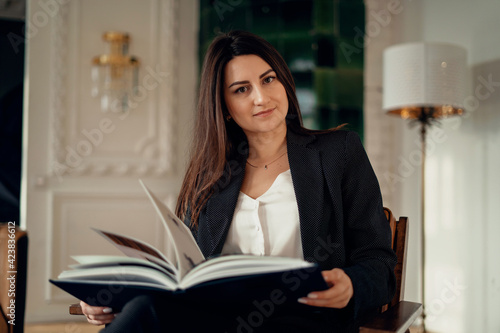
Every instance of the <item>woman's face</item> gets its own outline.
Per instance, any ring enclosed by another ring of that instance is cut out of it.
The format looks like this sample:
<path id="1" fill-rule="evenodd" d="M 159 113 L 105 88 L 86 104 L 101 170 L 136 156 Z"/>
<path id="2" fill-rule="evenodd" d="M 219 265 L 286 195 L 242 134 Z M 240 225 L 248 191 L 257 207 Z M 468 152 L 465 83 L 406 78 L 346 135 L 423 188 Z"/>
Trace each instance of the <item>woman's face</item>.
<path id="1" fill-rule="evenodd" d="M 234 58 L 226 64 L 224 76 L 224 96 L 227 108 L 232 118 L 243 130 L 247 136 L 262 133 L 266 133 L 276 131 L 281 131 L 287 128 L 285 120 L 288 110 L 288 101 L 285 89 L 282 84 L 277 78 L 275 73 L 271 66 L 258 56 L 254 55 L 242 55 Z"/>

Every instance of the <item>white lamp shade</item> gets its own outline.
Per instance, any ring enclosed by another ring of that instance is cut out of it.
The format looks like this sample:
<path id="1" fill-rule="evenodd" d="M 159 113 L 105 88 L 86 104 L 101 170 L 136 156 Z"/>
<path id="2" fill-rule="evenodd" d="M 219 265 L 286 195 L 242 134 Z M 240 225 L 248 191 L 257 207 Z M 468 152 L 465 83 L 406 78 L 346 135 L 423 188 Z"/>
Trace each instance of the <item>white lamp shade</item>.
<path id="1" fill-rule="evenodd" d="M 463 110 L 464 100 L 466 98 L 467 82 L 466 50 L 462 47 L 444 43 L 428 43 L 420 42 L 401 44 L 389 47 L 384 51 L 383 84 L 383 109 L 389 112 L 406 108 L 433 107 L 443 107 Z"/>

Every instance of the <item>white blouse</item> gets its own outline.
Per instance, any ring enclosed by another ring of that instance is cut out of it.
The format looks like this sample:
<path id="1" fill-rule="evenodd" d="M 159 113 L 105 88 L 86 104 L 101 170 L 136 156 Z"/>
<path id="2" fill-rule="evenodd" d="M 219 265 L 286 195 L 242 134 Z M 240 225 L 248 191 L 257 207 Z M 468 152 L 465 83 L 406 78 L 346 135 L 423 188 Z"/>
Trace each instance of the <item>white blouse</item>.
<path id="1" fill-rule="evenodd" d="M 258 198 L 254 199 L 240 191 L 233 218 L 225 243 L 222 250 L 222 254 L 246 254 L 290 257 L 303 259 L 298 208 L 293 187 L 290 169 L 279 174 L 269 189 Z"/>

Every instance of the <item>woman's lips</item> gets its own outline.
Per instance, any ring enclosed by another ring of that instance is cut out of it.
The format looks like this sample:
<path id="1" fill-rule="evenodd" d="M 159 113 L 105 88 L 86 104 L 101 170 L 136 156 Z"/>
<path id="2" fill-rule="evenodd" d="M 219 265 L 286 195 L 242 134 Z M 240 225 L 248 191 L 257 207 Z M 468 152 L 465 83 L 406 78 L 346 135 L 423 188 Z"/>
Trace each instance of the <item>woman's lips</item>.
<path id="1" fill-rule="evenodd" d="M 271 114 L 275 109 L 276 108 L 270 108 L 272 109 L 265 110 L 258 113 L 253 116 L 257 117 L 265 117 Z"/>

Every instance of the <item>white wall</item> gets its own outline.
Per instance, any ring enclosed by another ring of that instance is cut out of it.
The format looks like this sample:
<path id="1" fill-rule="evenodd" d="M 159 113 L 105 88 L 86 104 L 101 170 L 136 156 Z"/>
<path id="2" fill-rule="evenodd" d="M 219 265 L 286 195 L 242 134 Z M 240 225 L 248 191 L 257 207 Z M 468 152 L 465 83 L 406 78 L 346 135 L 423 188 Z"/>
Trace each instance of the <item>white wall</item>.
<path id="1" fill-rule="evenodd" d="M 95 227 L 136 237 L 166 251 L 164 228 L 137 180 L 141 178 L 171 207 L 175 205 L 185 165 L 195 103 L 197 75 L 198 2 L 173 0 L 59 0 L 47 1 L 29 0 L 28 4 L 25 86 L 21 224 L 29 233 L 28 289 L 26 313 L 28 322 L 80 320 L 68 315 L 68 306 L 76 300 L 50 284 L 48 280 L 55 277 L 73 263 L 70 255 L 116 254 L 113 248 L 89 228 Z M 140 59 L 139 85 L 143 94 L 135 97 L 128 113 L 101 112 L 98 101 L 90 95 L 90 71 L 92 58 L 105 52 L 105 44 L 100 39 L 104 31 L 125 31 L 131 35 L 130 53 Z M 79 159 L 68 159 L 69 150 L 78 152 Z M 103 130 L 102 121 L 107 121 L 107 130 Z M 92 140 L 85 133 L 96 135 Z"/>
<path id="2" fill-rule="evenodd" d="M 498 263 L 500 227 L 494 211 L 500 203 L 500 110 L 500 43 L 497 36 L 500 31 L 500 2 L 492 0 L 424 0 L 420 1 L 400 0 L 400 5 L 405 9 L 385 28 L 390 36 L 385 41 L 386 45 L 414 41 L 444 41 L 461 45 L 467 49 L 471 76 L 467 113 L 464 117 L 443 120 L 440 127 L 433 127 L 429 133 L 426 173 L 426 209 L 427 265 L 426 286 L 427 326 L 431 332 L 500 332 L 500 267 Z M 415 163 L 413 172 L 408 172 L 398 186 L 399 198 L 393 198 L 396 214 L 409 215 L 411 223 L 409 264 L 407 276 L 407 299 L 419 301 L 419 240 L 418 229 L 420 221 L 420 172 L 419 165 Z M 409 129 L 407 122 L 399 119 L 399 124 L 393 124 L 392 133 L 400 136 L 392 157 L 394 162 L 399 164 L 402 159 L 409 160 L 412 152 L 418 149 L 418 129 Z M 387 186 L 383 177 L 379 174 L 382 186 Z M 400 169 L 397 173 L 403 176 L 404 172 Z M 494 82 L 488 85 L 483 82 Z"/>
<path id="3" fill-rule="evenodd" d="M 456 328 L 456 332 L 500 332 L 500 284 L 500 266 L 498 262 L 500 231 L 494 212 L 500 202 L 500 178 L 498 174 L 500 167 L 500 111 L 500 44 L 498 38 L 500 23 L 498 16 L 500 12 L 500 2 L 491 0 L 472 1 L 462 0 L 449 0 L 433 1 L 427 0 L 424 5 L 423 20 L 423 41 L 447 41 L 464 46 L 468 51 L 471 72 L 470 97 L 467 101 L 469 113 L 462 119 L 446 122 L 443 127 L 449 136 L 449 140 L 437 146 L 436 153 L 429 161 L 429 184 L 435 180 L 441 185 L 429 195 L 428 202 L 435 204 L 429 210 L 429 220 L 433 215 L 437 220 L 428 222 L 435 227 L 429 230 L 429 252 L 434 254 L 429 262 L 431 299 L 440 295 L 447 286 L 442 281 L 458 279 L 463 291 L 457 291 L 457 299 L 446 303 L 434 326 L 442 332 Z M 436 301 L 430 304 L 429 311 L 440 308 L 440 304 Z M 489 86 L 486 81 L 497 82 Z"/>

